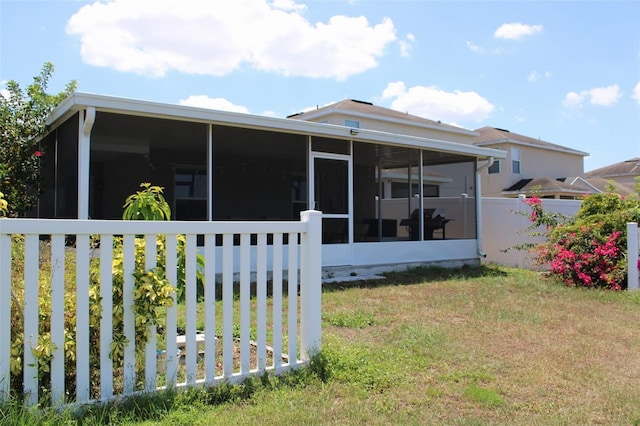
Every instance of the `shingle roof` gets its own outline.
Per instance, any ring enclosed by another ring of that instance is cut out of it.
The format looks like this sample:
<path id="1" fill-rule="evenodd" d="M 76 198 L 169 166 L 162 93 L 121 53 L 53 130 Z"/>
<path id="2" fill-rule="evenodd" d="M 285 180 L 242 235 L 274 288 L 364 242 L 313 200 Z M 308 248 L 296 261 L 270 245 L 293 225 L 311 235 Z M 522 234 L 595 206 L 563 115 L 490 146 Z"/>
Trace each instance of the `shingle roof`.
<path id="1" fill-rule="evenodd" d="M 640 157 L 636 157 L 628 160 L 617 163 L 593 170 L 585 174 L 585 177 L 598 177 L 606 179 L 611 177 L 630 176 L 640 176 Z"/>
<path id="2" fill-rule="evenodd" d="M 526 193 L 534 191 L 541 194 L 550 193 L 570 193 L 578 195 L 599 192 L 578 178 L 563 178 L 559 179 L 543 178 L 535 178 L 533 179 L 522 179 L 510 187 L 503 190 L 503 194 Z"/>
<path id="3" fill-rule="evenodd" d="M 602 192 L 607 192 L 611 185 L 615 188 L 615 192 L 621 195 L 627 196 L 632 194 L 635 192 L 633 188 L 623 184 L 615 181 L 597 177 L 592 177 L 590 178 L 584 178 L 588 183 L 595 187 Z"/>
<path id="4" fill-rule="evenodd" d="M 361 114 L 371 115 L 412 122 L 418 124 L 434 127 L 440 127 L 449 131 L 464 132 L 470 134 L 474 133 L 470 130 L 461 128 L 411 114 L 375 105 L 370 102 L 362 101 L 351 99 L 347 99 L 310 111 L 294 114 L 287 117 L 288 118 L 307 120 L 327 115 L 337 110 L 345 111 L 349 111 Z"/>
<path id="5" fill-rule="evenodd" d="M 577 150 L 530 137 L 511 132 L 508 130 L 486 126 L 475 130 L 479 135 L 474 137 L 473 144 L 479 146 L 489 146 L 505 142 L 536 147 L 551 150 L 585 156 L 589 155 L 588 153 Z"/>

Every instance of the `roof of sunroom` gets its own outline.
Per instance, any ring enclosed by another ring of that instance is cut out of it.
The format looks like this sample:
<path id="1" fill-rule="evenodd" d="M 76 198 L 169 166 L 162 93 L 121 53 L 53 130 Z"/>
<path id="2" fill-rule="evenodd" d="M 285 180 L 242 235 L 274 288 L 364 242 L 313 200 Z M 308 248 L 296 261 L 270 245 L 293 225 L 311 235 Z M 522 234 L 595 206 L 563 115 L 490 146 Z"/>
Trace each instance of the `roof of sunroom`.
<path id="1" fill-rule="evenodd" d="M 309 135 L 408 147 L 473 156 L 483 160 L 490 157 L 506 159 L 506 153 L 500 150 L 447 141 L 395 134 L 367 129 L 352 129 L 347 127 L 286 118 L 278 118 L 188 106 L 93 94 L 78 92 L 74 92 L 51 112 L 47 121 L 48 125 L 55 127 L 77 112 L 92 107 L 99 112 L 107 112 L 203 123 L 227 125 L 257 129 Z"/>

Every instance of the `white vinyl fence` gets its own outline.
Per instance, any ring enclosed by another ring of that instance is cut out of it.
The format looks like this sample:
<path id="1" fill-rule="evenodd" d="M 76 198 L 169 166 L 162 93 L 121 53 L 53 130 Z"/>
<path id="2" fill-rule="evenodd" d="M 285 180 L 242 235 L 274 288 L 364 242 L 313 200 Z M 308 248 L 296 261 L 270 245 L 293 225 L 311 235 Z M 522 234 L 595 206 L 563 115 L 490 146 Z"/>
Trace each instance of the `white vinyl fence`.
<path id="1" fill-rule="evenodd" d="M 628 290 L 638 290 L 640 286 L 639 267 L 640 269 L 639 256 L 639 248 L 640 232 L 638 228 L 638 224 L 632 222 L 627 224 L 627 251 L 628 281 L 627 286 Z"/>
<path id="2" fill-rule="evenodd" d="M 22 389 L 29 405 L 38 404 L 43 394 L 40 371 L 34 353 L 39 341 L 39 297 L 50 301 L 50 336 L 53 346 L 47 393 L 54 405 L 66 402 L 74 395 L 73 401 L 80 403 L 152 391 L 164 387 L 235 382 L 252 375 L 271 371 L 277 373 L 306 364 L 313 353 L 320 349 L 321 315 L 321 213 L 314 211 L 301 212 L 301 222 L 172 222 L 20 219 L 0 219 L 0 401 L 10 395 L 11 344 L 17 337 L 24 341 Z M 135 339 L 136 315 L 132 308 L 135 291 L 133 278 L 135 241 L 140 238 L 147 239 L 145 261 L 147 270 L 156 266 L 156 237 L 166 237 L 166 274 L 172 285 L 177 285 L 177 235 L 186 235 L 185 254 L 186 285 L 184 306 L 175 304 L 162 312 L 162 328 L 150 326 L 143 356 L 136 356 Z M 99 325 L 99 347 L 89 347 L 91 329 L 90 320 L 90 263 L 93 257 L 99 257 L 101 319 Z M 118 307 L 112 304 L 113 251 L 107 249 L 115 238 L 122 238 L 124 255 L 123 305 Z M 65 319 L 75 316 L 75 389 L 65 389 Z M 129 343 L 125 347 L 123 365 L 114 365 L 109 355 L 113 340 L 113 312 L 123 308 L 124 333 Z M 11 335 L 13 286 L 23 286 L 24 306 L 17 307 L 24 315 L 24 336 Z M 12 235 L 24 235 L 24 273 L 12 283 Z M 196 255 L 199 251 L 204 256 L 204 296 L 199 304 L 197 298 Z M 39 265 L 42 244 L 50 244 L 50 270 L 43 271 Z M 75 276 L 76 285 L 73 294 L 65 293 L 65 279 L 70 273 Z M 99 376 L 90 370 L 90 354 L 99 353 Z M 70 250 L 75 252 L 73 271 L 65 271 L 65 258 Z M 65 299 L 76 297 L 76 312 L 65 312 Z M 50 294 L 39 294 L 42 279 L 51 281 Z M 90 248 L 91 235 L 100 236 L 100 250 Z M 239 263 L 239 283 L 234 281 L 234 265 Z M 176 327 L 179 322 L 185 324 L 181 331 Z M 198 248 L 198 236 L 204 245 Z M 253 277 L 250 265 L 256 265 Z M 283 286 L 289 297 L 283 297 Z"/>
<path id="3" fill-rule="evenodd" d="M 531 254 L 523 250 L 509 249 L 523 244 L 541 242 L 540 238 L 532 237 L 527 229 L 531 224 L 529 217 L 531 210 L 530 206 L 525 203 L 526 197 L 522 196 L 518 198 L 492 198 L 486 197 L 482 198 L 482 220 L 483 238 L 482 242 L 483 250 L 486 254 L 486 261 L 522 268 L 535 268 Z M 574 216 L 580 208 L 581 201 L 575 200 L 542 199 L 542 204 L 545 211 L 560 213 L 566 216 Z"/>

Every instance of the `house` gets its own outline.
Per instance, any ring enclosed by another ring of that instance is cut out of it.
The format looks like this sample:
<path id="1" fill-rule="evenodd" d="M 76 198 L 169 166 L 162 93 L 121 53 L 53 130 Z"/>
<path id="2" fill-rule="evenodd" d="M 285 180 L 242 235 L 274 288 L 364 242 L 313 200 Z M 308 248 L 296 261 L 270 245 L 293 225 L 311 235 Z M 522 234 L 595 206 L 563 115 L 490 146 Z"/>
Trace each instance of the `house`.
<path id="1" fill-rule="evenodd" d="M 637 178 L 640 178 L 640 157 L 635 157 L 628 160 L 617 163 L 593 170 L 584 174 L 584 178 L 590 181 L 599 182 L 603 187 L 608 183 L 612 183 L 622 195 L 627 191 L 633 194 Z"/>
<path id="2" fill-rule="evenodd" d="M 483 170 L 481 177 L 482 197 L 516 197 L 520 194 L 536 194 L 548 198 L 577 198 L 587 193 L 600 192 L 596 187 L 580 177 L 583 172 L 583 159 L 587 153 L 493 127 L 484 127 L 473 131 L 449 125 L 410 114 L 374 105 L 369 102 L 349 99 L 289 117 L 329 124 L 437 139 L 453 140 L 461 143 L 503 150 L 507 156 L 504 160 L 496 159 L 491 166 Z M 466 187 L 457 187 L 446 181 L 457 172 L 455 167 L 448 165 L 445 172 L 444 167 L 432 167 L 428 170 L 438 179 L 424 175 L 424 194 L 456 194 L 474 192 L 474 182 L 470 181 Z M 401 175 L 406 176 L 406 169 L 395 173 L 395 178 L 383 179 L 383 184 L 387 191 L 382 193 L 385 198 L 395 197 L 404 190 Z"/>
<path id="3" fill-rule="evenodd" d="M 520 194 L 530 195 L 534 193 L 542 198 L 574 199 L 590 193 L 601 192 L 595 187 L 580 177 L 583 173 L 584 158 L 588 153 L 569 148 L 494 127 L 483 127 L 475 130 L 477 134 L 472 143 L 477 146 L 504 150 L 507 154 L 507 158 L 503 160 L 497 160 L 482 174 L 482 195 L 486 197 L 516 197 Z"/>
<path id="4" fill-rule="evenodd" d="M 504 151 L 465 143 L 474 133 L 453 127 L 430 123 L 432 133 L 420 136 L 286 118 L 276 118 L 75 92 L 60 104 L 48 118 L 49 133 L 42 139 L 42 174 L 46 183 L 37 210 L 38 217 L 120 219 L 125 197 L 139 189 L 141 181 L 165 187 L 165 197 L 171 205 L 175 220 L 298 220 L 300 210 L 313 209 L 323 211 L 323 266 L 389 264 L 415 262 L 477 262 L 482 255 L 478 184 L 481 172 L 492 161 L 506 158 Z M 383 203 L 383 180 L 392 178 L 398 170 L 404 170 L 407 197 L 394 199 L 392 205 Z M 417 183 L 421 181 L 441 184 L 437 192 Z"/>

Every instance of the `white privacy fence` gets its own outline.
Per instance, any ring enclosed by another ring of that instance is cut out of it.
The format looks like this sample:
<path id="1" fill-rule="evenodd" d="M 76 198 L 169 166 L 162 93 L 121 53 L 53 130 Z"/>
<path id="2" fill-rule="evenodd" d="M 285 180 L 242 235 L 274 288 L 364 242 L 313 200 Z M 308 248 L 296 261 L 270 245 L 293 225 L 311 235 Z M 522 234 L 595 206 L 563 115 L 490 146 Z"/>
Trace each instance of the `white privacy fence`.
<path id="1" fill-rule="evenodd" d="M 237 381 L 252 375 L 271 371 L 278 373 L 307 363 L 311 355 L 320 348 L 321 318 L 321 213 L 313 211 L 302 212 L 300 222 L 176 222 L 1 219 L 0 224 L 0 400 L 6 399 L 16 382 L 11 376 L 12 363 L 21 362 L 23 375 L 18 381 L 29 405 L 36 405 L 45 393 L 54 405 L 71 400 L 81 403 L 167 387 Z M 145 349 L 135 347 L 137 321 L 134 305 L 136 283 L 132 274 L 135 268 L 135 243 L 142 238 L 146 240 L 144 260 L 146 271 L 156 266 L 156 240 L 161 236 L 165 239 L 166 277 L 175 287 L 179 268 L 185 268 L 185 301 L 160 311 L 159 326 L 148 326 Z M 116 307 L 113 302 L 114 251 L 106 249 L 121 238 L 123 254 L 122 304 Z M 117 313 L 121 314 L 126 341 L 122 365 L 115 365 L 109 352 L 115 347 L 113 319 Z M 16 235 L 24 236 L 24 271 L 12 271 L 12 252 L 16 245 L 11 238 Z M 70 351 L 75 362 L 74 389 L 66 389 L 65 353 Z M 37 355 L 42 338 L 50 339 L 51 357 L 46 366 L 38 365 Z M 197 284 L 197 253 L 203 254 L 204 293 L 198 301 Z M 99 294 L 93 294 L 90 273 L 99 262 Z M 23 333 L 18 336 L 10 329 L 16 313 L 21 312 Z M 18 361 L 11 351 L 16 338 L 23 342 L 23 354 Z M 178 262 L 178 236 L 184 236 L 184 265 Z M 92 309 L 101 310 L 99 324 L 90 324 Z M 24 305 L 18 307 L 14 292 L 18 287 L 23 293 Z M 75 312 L 65 312 L 65 301 L 75 298 Z M 39 335 L 44 317 L 51 319 L 45 336 Z M 92 235 L 100 239 L 100 249 L 91 248 Z M 99 372 L 92 371 L 90 361 L 97 356 Z M 64 327 L 74 320 L 73 337 Z M 94 333 L 99 333 L 98 343 L 90 347 Z M 99 308 L 91 306 L 90 298 L 98 299 Z M 42 282 L 51 293 L 41 295 Z M 239 265 L 239 275 L 234 273 L 234 265 Z M 69 286 L 70 275 L 76 282 Z M 45 317 L 39 309 L 48 309 Z"/>
<path id="2" fill-rule="evenodd" d="M 485 260 L 505 265 L 526 268 L 534 268 L 533 257 L 524 250 L 508 249 L 525 244 L 542 242 L 541 238 L 531 236 L 527 230 L 531 223 L 528 218 L 532 208 L 525 202 L 526 198 L 490 198 L 486 197 L 481 200 L 482 210 L 483 250 L 487 256 Z M 545 211 L 550 212 L 560 213 L 566 216 L 574 216 L 580 208 L 581 201 L 575 200 L 542 199 L 542 204 Z"/>
<path id="3" fill-rule="evenodd" d="M 640 282 L 639 271 L 640 267 L 639 258 L 639 248 L 640 232 L 638 228 L 638 224 L 632 222 L 627 224 L 627 250 L 628 282 L 627 288 L 630 290 L 638 290 L 640 286 Z"/>

